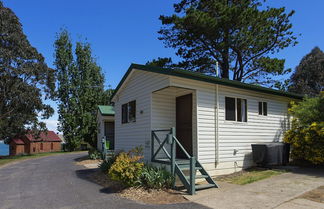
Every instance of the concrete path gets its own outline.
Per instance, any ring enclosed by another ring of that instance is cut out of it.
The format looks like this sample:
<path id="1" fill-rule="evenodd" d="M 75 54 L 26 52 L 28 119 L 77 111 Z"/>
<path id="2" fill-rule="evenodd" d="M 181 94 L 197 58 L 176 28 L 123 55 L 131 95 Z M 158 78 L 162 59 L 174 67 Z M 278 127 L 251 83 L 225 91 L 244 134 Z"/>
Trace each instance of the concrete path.
<path id="1" fill-rule="evenodd" d="M 269 178 L 264 180 L 241 186 L 225 183 L 220 183 L 221 189 L 212 189 L 200 191 L 194 196 L 186 196 L 186 198 L 194 202 L 213 208 L 235 209 L 239 208 L 242 209 L 281 208 L 279 209 L 292 208 L 306 209 L 313 208 L 319 208 L 324 209 L 324 204 L 304 199 L 297 198 L 302 194 L 318 187 L 324 185 L 324 169 L 296 169 L 291 172 Z"/>
<path id="2" fill-rule="evenodd" d="M 74 160 L 85 155 L 85 153 L 78 153 L 76 154 L 65 154 L 29 160 L 6 166 L 0 169 L 0 209 L 7 209 L 11 208 L 16 209 L 39 209 L 60 208 L 65 209 L 72 208 L 76 208 L 80 209 L 85 208 L 93 209 L 108 208 L 128 209 L 165 208 L 171 209 L 198 208 L 205 208 L 207 207 L 194 203 L 188 203 L 164 205 L 151 205 L 141 204 L 122 198 L 115 194 L 111 193 L 100 186 L 87 180 L 85 176 L 89 174 L 89 169 L 76 165 Z"/>

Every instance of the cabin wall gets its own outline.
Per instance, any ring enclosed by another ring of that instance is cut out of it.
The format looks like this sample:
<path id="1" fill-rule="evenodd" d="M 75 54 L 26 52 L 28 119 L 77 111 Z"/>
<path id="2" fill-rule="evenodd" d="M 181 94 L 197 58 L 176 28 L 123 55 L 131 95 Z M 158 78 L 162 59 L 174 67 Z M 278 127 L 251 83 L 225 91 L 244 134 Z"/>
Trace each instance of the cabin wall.
<path id="1" fill-rule="evenodd" d="M 250 91 L 237 89 L 223 86 L 220 86 L 219 91 L 219 164 L 216 169 L 222 169 L 222 172 L 230 173 L 253 165 L 251 144 L 258 143 L 265 143 L 282 141 L 283 134 L 288 128 L 289 124 L 287 111 L 290 100 L 287 98 Z M 247 101 L 247 122 L 237 122 L 225 120 L 225 96 L 230 97 L 246 99 Z M 267 116 L 259 115 L 258 112 L 258 101 L 267 102 L 268 112 Z M 239 151 L 235 154 L 234 150 Z"/>
<path id="2" fill-rule="evenodd" d="M 223 174 L 241 170 L 243 168 L 253 166 L 251 144 L 256 143 L 272 142 L 281 140 L 284 132 L 288 127 L 287 107 L 290 100 L 288 98 L 241 89 L 218 85 L 219 110 L 217 112 L 217 85 L 178 77 L 171 77 L 172 85 L 196 89 L 197 103 L 197 148 L 199 161 L 204 165 L 211 175 Z M 225 121 L 225 96 L 238 98 L 247 99 L 247 122 Z M 268 103 L 268 116 L 258 115 L 258 101 L 263 101 Z M 217 122 L 217 113 L 218 115 L 218 127 L 216 126 Z M 238 151 L 235 155 L 234 150 Z"/>
<path id="3" fill-rule="evenodd" d="M 115 97 L 115 145 L 115 150 L 122 150 L 127 151 L 135 147 L 142 146 L 144 149 L 144 155 L 145 161 L 149 161 L 151 157 L 151 114 L 152 96 L 152 92 L 165 87 L 169 86 L 169 80 L 168 76 L 139 70 L 133 70 L 131 74 L 125 82 L 123 87 Z M 121 119 L 121 109 L 122 105 L 129 102 L 135 100 L 136 100 L 136 122 L 122 124 Z"/>

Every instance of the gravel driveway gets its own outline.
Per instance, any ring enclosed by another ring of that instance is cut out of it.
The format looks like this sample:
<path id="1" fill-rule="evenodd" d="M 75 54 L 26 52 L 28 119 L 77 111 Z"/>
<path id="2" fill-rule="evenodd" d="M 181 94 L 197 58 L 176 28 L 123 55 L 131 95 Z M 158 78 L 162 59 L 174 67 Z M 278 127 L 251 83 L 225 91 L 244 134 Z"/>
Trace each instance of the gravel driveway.
<path id="1" fill-rule="evenodd" d="M 10 165 L 0 168 L 0 209 L 15 208 L 30 209 L 65 208 L 87 208 L 91 209 L 108 208 L 129 209 L 136 208 L 140 209 L 151 208 L 166 208 L 170 209 L 191 208 L 197 209 L 207 207 L 194 203 L 184 203 L 165 205 L 152 205 L 140 204 L 130 200 L 124 199 L 113 193 L 108 193 L 102 187 L 85 179 L 87 172 L 83 166 L 76 165 L 74 160 L 85 155 L 85 153 L 77 153 L 73 154 L 65 154 L 29 160 Z"/>

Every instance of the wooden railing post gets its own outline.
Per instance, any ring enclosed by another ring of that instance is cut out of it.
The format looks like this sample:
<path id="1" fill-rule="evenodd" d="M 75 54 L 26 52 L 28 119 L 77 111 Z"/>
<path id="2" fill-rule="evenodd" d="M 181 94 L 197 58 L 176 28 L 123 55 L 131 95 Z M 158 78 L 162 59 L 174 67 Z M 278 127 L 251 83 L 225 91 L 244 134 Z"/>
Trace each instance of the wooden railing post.
<path id="1" fill-rule="evenodd" d="M 174 139 L 175 135 L 175 129 L 173 126 L 170 131 L 171 133 L 172 134 L 168 134 L 172 137 L 171 140 L 171 173 L 174 178 L 173 183 L 173 189 L 175 186 L 175 165 L 176 161 L 175 163 L 176 157 L 176 144 Z"/>
<path id="2" fill-rule="evenodd" d="M 154 134 L 152 130 L 151 132 L 151 162 L 155 161 L 154 160 L 153 155 L 154 157 L 154 135 L 152 134 Z"/>
<path id="3" fill-rule="evenodd" d="M 189 192 L 191 195 L 195 194 L 195 182 L 196 168 L 195 170 L 196 163 L 196 159 L 195 157 L 191 157 L 190 160 L 190 188 Z"/>

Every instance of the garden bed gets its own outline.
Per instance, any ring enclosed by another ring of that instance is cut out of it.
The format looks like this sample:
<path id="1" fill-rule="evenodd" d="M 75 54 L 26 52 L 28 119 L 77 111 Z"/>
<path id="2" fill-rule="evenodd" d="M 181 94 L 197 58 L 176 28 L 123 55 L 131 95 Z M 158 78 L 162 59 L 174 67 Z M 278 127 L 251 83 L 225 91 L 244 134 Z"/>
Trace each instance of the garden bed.
<path id="1" fill-rule="evenodd" d="M 119 183 L 108 178 L 108 176 L 99 170 L 98 170 L 88 176 L 89 180 L 98 184 L 102 186 L 104 192 L 111 193 L 115 193 L 122 197 L 142 203 L 151 204 L 164 204 L 181 203 L 188 201 L 183 197 L 181 192 L 169 189 L 167 190 L 146 189 L 139 187 L 131 187 L 127 188 Z"/>
<path id="2" fill-rule="evenodd" d="M 82 157 L 75 159 L 77 165 L 82 165 L 88 168 L 98 168 L 99 164 L 103 161 L 100 159 L 91 159 L 87 156 L 83 156 L 85 157 Z"/>

